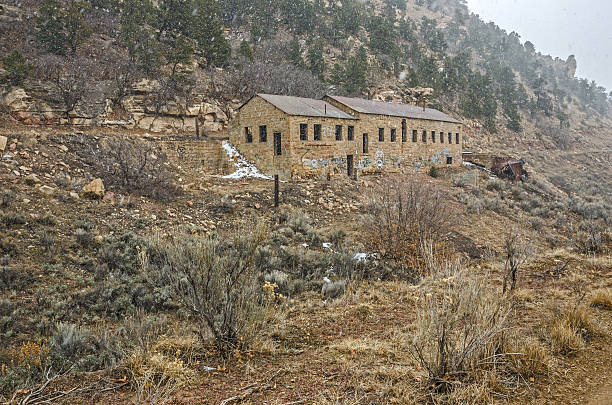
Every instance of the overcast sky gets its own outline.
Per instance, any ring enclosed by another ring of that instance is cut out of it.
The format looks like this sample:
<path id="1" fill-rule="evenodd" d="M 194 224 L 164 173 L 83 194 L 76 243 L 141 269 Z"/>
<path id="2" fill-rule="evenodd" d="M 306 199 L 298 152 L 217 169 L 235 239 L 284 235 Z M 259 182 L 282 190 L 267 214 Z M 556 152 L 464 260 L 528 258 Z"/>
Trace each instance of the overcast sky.
<path id="1" fill-rule="evenodd" d="M 515 31 L 520 35 L 523 43 L 528 40 L 535 44 L 536 50 L 565 60 L 569 55 L 575 54 L 578 64 L 577 76 L 592 80 L 612 91 L 612 0 L 467 0 L 470 11 L 480 15 L 485 22 L 493 21 L 508 32 Z"/>

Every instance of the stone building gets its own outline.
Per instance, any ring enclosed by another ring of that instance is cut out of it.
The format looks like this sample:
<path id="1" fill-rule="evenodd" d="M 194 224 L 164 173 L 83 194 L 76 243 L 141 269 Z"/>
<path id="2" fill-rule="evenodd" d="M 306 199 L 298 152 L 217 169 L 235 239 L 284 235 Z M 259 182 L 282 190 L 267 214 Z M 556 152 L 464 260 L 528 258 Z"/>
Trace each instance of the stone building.
<path id="1" fill-rule="evenodd" d="M 230 140 L 239 151 L 263 172 L 270 175 L 277 174 L 282 178 L 288 178 L 295 174 L 303 176 L 325 173 L 365 173 L 386 170 L 391 171 L 416 170 L 427 165 L 461 165 L 462 145 L 462 123 L 437 110 L 406 105 L 335 96 L 325 96 L 322 100 L 263 94 L 257 94 L 240 107 L 237 115 L 230 124 Z"/>

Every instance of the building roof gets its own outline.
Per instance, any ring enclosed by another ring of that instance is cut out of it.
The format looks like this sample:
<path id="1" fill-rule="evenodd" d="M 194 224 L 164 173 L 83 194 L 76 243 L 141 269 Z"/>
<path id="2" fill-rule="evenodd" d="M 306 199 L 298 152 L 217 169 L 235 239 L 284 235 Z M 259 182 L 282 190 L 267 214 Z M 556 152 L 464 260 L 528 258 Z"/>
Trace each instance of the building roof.
<path id="1" fill-rule="evenodd" d="M 261 94 L 257 94 L 257 95 L 287 114 L 294 116 L 323 117 L 357 120 L 357 118 L 345 112 L 326 101 L 307 98 L 288 96 Z"/>
<path id="2" fill-rule="evenodd" d="M 344 97 L 331 95 L 327 95 L 330 99 L 334 100 L 359 113 L 393 116 L 399 117 L 447 122 L 454 123 L 461 123 L 461 122 L 436 109 L 426 108 L 402 104 L 391 103 L 354 98 Z"/>

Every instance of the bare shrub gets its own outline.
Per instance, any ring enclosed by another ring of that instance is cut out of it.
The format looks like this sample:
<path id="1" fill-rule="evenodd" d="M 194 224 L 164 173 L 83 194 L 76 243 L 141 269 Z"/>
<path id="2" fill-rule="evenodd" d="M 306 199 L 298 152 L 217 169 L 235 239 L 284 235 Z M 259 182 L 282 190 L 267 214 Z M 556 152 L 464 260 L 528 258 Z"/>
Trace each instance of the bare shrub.
<path id="1" fill-rule="evenodd" d="M 7 190 L 3 190 L 0 194 L 0 208 L 6 208 L 15 200 L 15 196 L 14 195 L 11 191 Z"/>
<path id="2" fill-rule="evenodd" d="M 478 214 L 482 213 L 483 209 L 484 209 L 484 205 L 481 199 L 477 197 L 470 197 L 467 201 L 467 209 L 468 213 Z"/>
<path id="3" fill-rule="evenodd" d="M 90 58 L 84 57 L 66 58 L 55 55 L 48 54 L 40 57 L 37 61 L 37 76 L 51 83 L 55 88 L 59 97 L 64 104 L 66 117 L 75 109 L 77 105 L 86 95 L 91 88 L 90 80 L 94 75 L 95 67 Z"/>
<path id="4" fill-rule="evenodd" d="M 0 291 L 14 289 L 21 285 L 20 281 L 21 277 L 18 271 L 13 268 L 14 267 L 0 265 Z"/>
<path id="5" fill-rule="evenodd" d="M 467 171 L 459 174 L 453 177 L 453 184 L 455 187 L 459 187 L 463 188 L 469 186 L 467 185 L 475 186 L 478 181 L 478 173 L 475 171 Z"/>
<path id="6" fill-rule="evenodd" d="M 114 136 L 105 139 L 101 142 L 83 142 L 81 153 L 90 164 L 96 168 L 97 173 L 104 181 L 107 186 L 112 186 L 125 191 L 161 200 L 173 200 L 181 191 L 175 184 L 172 174 L 167 165 L 167 157 L 152 143 L 123 136 Z"/>
<path id="7" fill-rule="evenodd" d="M 81 228 L 77 228 L 75 231 L 74 235 L 76 240 L 79 245 L 85 248 L 87 248 L 94 245 L 95 243 L 95 239 L 93 234 L 89 231 L 85 229 Z"/>
<path id="8" fill-rule="evenodd" d="M 369 208 L 369 213 L 365 219 L 366 234 L 367 242 L 371 251 L 376 252 L 384 259 L 394 261 L 402 272 L 417 270 L 421 271 L 425 269 L 421 247 L 424 243 L 433 242 L 438 245 L 452 225 L 453 212 L 442 192 L 431 185 L 420 182 L 416 179 L 397 181 L 391 180 L 386 182 L 376 191 Z"/>
<path id="9" fill-rule="evenodd" d="M 415 335 L 412 343 L 411 354 L 427 373 L 429 378 L 429 383 L 441 391 L 452 390 L 454 381 L 466 380 L 471 373 L 484 368 L 503 354 L 503 333 L 507 328 L 507 319 L 509 312 L 509 304 L 503 297 L 488 288 L 484 279 L 471 276 L 456 264 L 443 264 L 430 261 L 430 275 L 423 282 L 415 326 Z"/>
<path id="10" fill-rule="evenodd" d="M 504 265 L 505 269 L 505 273 L 503 285 L 503 290 L 504 294 L 508 289 L 512 291 L 516 288 L 517 275 L 520 268 L 529 258 L 531 255 L 531 250 L 527 244 L 523 241 L 521 236 L 514 230 L 507 234 L 503 245 L 505 260 Z"/>
<path id="11" fill-rule="evenodd" d="M 606 237 L 603 225 L 594 220 L 586 220 L 580 223 L 579 230 L 574 239 L 574 244 L 577 250 L 581 253 L 587 254 L 590 253 L 600 253 L 604 251 L 606 243 Z"/>
<path id="12" fill-rule="evenodd" d="M 245 65 L 237 69 L 229 70 L 226 75 L 213 77 L 214 82 L 212 86 L 216 98 L 225 98 L 238 96 L 242 99 L 246 99 L 256 93 L 264 93 L 304 97 L 319 98 L 325 93 L 325 84 L 309 72 L 298 68 L 288 63 L 281 63 L 277 64 L 259 61 Z"/>
<path id="13" fill-rule="evenodd" d="M 53 350 L 62 356 L 67 359 L 76 359 L 83 354 L 89 349 L 88 341 L 90 334 L 88 330 L 80 328 L 77 325 L 60 323 L 56 326 L 56 330 L 51 341 Z"/>
<path id="14" fill-rule="evenodd" d="M 221 355 L 226 357 L 234 350 L 247 346 L 258 324 L 254 320 L 258 315 L 255 253 L 265 238 L 267 232 L 260 226 L 252 233 L 238 232 L 229 240 L 224 240 L 216 236 L 208 237 L 180 235 L 164 241 L 158 236 L 151 239 L 149 251 L 141 256 L 144 271 L 156 284 L 168 286 L 174 299 L 180 303 L 194 318 L 198 324 L 200 337 L 206 342 L 209 331 Z"/>
<path id="15" fill-rule="evenodd" d="M 331 299 L 336 298 L 344 294 L 346 290 L 346 282 L 341 280 L 334 282 L 325 280 L 327 281 L 323 285 L 321 290 L 321 294 L 324 299 Z"/>

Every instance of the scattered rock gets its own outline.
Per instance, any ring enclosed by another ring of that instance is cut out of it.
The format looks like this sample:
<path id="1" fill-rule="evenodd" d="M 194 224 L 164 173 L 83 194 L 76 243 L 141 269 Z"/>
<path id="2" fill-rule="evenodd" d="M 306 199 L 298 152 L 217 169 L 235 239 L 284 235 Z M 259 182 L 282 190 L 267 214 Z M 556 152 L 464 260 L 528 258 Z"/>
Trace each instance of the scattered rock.
<path id="1" fill-rule="evenodd" d="M 26 198 L 25 198 L 22 200 L 23 204 L 28 204 L 32 201 Z"/>
<path id="2" fill-rule="evenodd" d="M 8 138 L 4 136 L 0 136 L 0 151 L 4 151 L 6 148 L 8 140 Z"/>
<path id="3" fill-rule="evenodd" d="M 83 196 L 89 198 L 103 198 L 105 193 L 104 185 L 102 179 L 98 178 L 90 182 L 90 183 L 83 187 L 82 192 Z"/>
<path id="4" fill-rule="evenodd" d="M 49 196 L 54 194 L 56 189 L 54 187 L 46 186 L 48 185 L 44 185 L 40 187 L 39 186 L 39 191 L 44 194 Z"/>
<path id="5" fill-rule="evenodd" d="M 60 145 L 59 148 L 62 152 L 67 152 L 69 150 L 67 146 L 63 145 Z"/>
<path id="6" fill-rule="evenodd" d="M 32 173 L 33 174 L 29 174 L 25 179 L 26 184 L 32 185 L 41 183 L 41 181 L 36 174 Z"/>
<path id="7" fill-rule="evenodd" d="M 13 152 L 14 151 L 15 151 L 17 147 L 16 143 L 11 143 L 9 147 L 9 151 Z"/>
<path id="8" fill-rule="evenodd" d="M 74 192 L 70 192 L 69 194 L 71 198 L 75 199 L 76 200 L 80 199 L 80 197 L 78 193 Z"/>

